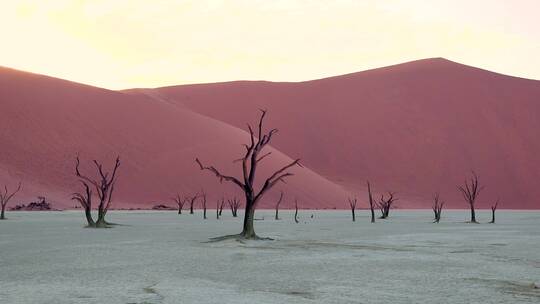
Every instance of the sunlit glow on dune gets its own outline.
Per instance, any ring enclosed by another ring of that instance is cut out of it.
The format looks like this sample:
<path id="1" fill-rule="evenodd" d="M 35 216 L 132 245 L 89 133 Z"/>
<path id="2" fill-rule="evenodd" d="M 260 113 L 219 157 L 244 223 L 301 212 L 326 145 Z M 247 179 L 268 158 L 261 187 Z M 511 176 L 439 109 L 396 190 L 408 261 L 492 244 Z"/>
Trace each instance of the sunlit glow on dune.
<path id="1" fill-rule="evenodd" d="M 491 0 L 445 0 L 431 1 L 413 0 L 391 1 L 302 1 L 285 0 L 220 1 L 50 0 L 4 1 L 0 4 L 0 65 L 36 72 L 109 88 L 147 87 L 186 83 L 249 79 L 296 81 L 324 77 L 428 57 L 442 57 L 516 76 L 540 79 L 540 24 L 537 14 L 540 10 L 540 1 L 532 0 L 501 1 Z"/>

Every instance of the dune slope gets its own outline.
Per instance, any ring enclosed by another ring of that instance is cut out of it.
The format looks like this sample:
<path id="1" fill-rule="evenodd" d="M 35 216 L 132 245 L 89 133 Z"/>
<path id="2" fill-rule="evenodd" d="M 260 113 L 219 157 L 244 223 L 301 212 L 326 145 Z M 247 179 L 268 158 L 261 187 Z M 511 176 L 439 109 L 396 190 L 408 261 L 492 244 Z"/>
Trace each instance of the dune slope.
<path id="1" fill-rule="evenodd" d="M 201 172 L 194 161 L 195 157 L 214 165 L 233 175 L 240 172 L 239 163 L 232 163 L 243 151 L 242 145 L 248 138 L 246 132 L 240 129 L 181 107 L 158 101 L 152 98 L 122 93 L 88 86 L 49 77 L 1 68 L 0 73 L 0 138 L 2 145 L 0 152 L 0 184 L 7 184 L 14 187 L 19 180 L 23 181 L 24 191 L 13 200 L 12 204 L 27 202 L 35 196 L 42 195 L 52 200 L 55 207 L 72 207 L 76 204 L 70 200 L 70 194 L 80 187 L 74 177 L 74 157 L 78 152 L 84 163 L 83 170 L 94 173 L 90 160 L 95 159 L 105 162 L 106 166 L 111 166 L 117 153 L 122 159 L 116 195 L 115 207 L 149 207 L 162 202 L 172 205 L 170 199 L 175 193 L 188 194 L 204 189 L 209 195 L 208 208 L 215 208 L 215 199 L 222 196 L 240 195 L 232 185 L 222 184 L 208 172 Z M 283 189 L 287 194 L 283 207 L 290 205 L 293 198 L 297 196 L 303 207 L 332 207 L 345 200 L 347 194 L 341 187 L 321 177 L 308 168 L 292 170 L 296 175 L 291 177 L 287 184 L 279 185 L 262 203 L 262 207 L 272 207 L 279 190 Z M 269 174 L 271 170 L 292 161 L 290 157 L 270 147 L 273 154 L 266 159 L 259 172 L 261 177 Z M 256 115 L 254 111 L 241 118 L 243 122 L 250 121 Z"/>
<path id="2" fill-rule="evenodd" d="M 466 207 L 456 187 L 472 170 L 476 171 L 485 187 L 479 199 L 479 206 L 488 207 L 496 198 L 501 198 L 501 206 L 507 208 L 540 208 L 540 136 L 540 82 L 501 75 L 439 58 L 434 58 L 346 75 L 298 83 L 277 83 L 257 81 L 243 81 L 131 90 L 132 94 L 149 96 L 182 108 L 188 108 L 199 113 L 238 127 L 258 108 L 267 108 L 271 114 L 268 121 L 283 131 L 273 145 L 287 154 L 300 155 L 307 166 L 331 180 L 362 196 L 365 192 L 365 180 L 370 179 L 377 191 L 397 191 L 401 198 L 400 207 L 429 207 L 432 194 L 439 190 L 449 207 L 460 208 Z"/>

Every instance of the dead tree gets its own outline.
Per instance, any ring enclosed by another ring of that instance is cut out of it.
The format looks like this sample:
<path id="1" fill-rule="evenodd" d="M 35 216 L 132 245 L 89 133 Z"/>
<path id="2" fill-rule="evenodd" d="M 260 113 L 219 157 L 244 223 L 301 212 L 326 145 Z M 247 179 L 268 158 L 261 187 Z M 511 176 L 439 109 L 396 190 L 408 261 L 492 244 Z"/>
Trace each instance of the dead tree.
<path id="1" fill-rule="evenodd" d="M 370 206 L 371 214 L 371 223 L 375 223 L 375 213 L 374 211 L 375 203 L 373 199 L 373 198 L 369 181 L 367 181 L 368 193 L 369 202 Z"/>
<path id="2" fill-rule="evenodd" d="M 216 219 L 219 219 L 222 213 L 222 211 L 224 207 L 225 203 L 225 199 L 223 198 L 216 200 Z"/>
<path id="3" fill-rule="evenodd" d="M 219 202 L 218 200 L 219 205 L 219 209 L 218 216 L 221 216 L 222 214 L 225 203 L 225 199 L 223 196 Z"/>
<path id="4" fill-rule="evenodd" d="M 295 200 L 295 212 L 294 219 L 295 223 L 299 224 L 297 223 L 299 223 L 298 216 L 298 203 L 296 198 Z"/>
<path id="5" fill-rule="evenodd" d="M 254 214 L 258 203 L 267 191 L 269 190 L 279 182 L 292 175 L 294 175 L 287 170 L 297 165 L 300 166 L 299 159 L 297 159 L 277 170 L 266 179 L 258 191 L 254 187 L 256 171 L 260 162 L 272 153 L 269 152 L 259 155 L 270 142 L 277 129 L 273 129 L 263 134 L 263 121 L 267 111 L 261 110 L 261 115 L 259 120 L 257 134 L 248 123 L 248 128 L 250 135 L 250 143 L 245 145 L 245 155 L 237 161 L 242 162 L 242 169 L 243 181 L 237 178 L 229 175 L 225 175 L 212 166 L 204 166 L 199 159 L 195 159 L 201 170 L 207 170 L 216 175 L 222 183 L 223 179 L 236 185 L 244 192 L 245 198 L 245 212 L 242 232 L 238 235 L 229 237 L 237 237 L 249 239 L 256 239 L 258 238 L 254 230 Z"/>
<path id="6" fill-rule="evenodd" d="M 176 194 L 176 197 L 173 198 L 173 201 L 177 204 L 178 208 L 178 213 L 179 215 L 183 213 L 182 212 L 184 206 L 186 202 L 186 200 L 182 198 L 181 197 L 179 194 Z"/>
<path id="7" fill-rule="evenodd" d="M 86 195 L 89 205 L 89 210 L 91 210 L 91 197 L 92 193 L 86 190 L 91 184 L 95 189 L 99 200 L 98 209 L 98 218 L 94 225 L 89 227 L 103 228 L 108 227 L 111 225 L 104 219 L 111 205 L 116 179 L 116 174 L 120 164 L 120 160 L 119 155 L 116 159 L 112 172 L 105 172 L 101 163 L 94 159 L 93 162 L 96 167 L 97 172 L 99 176 L 95 180 L 85 175 L 81 174 L 79 167 L 80 167 L 80 161 L 78 155 L 76 158 L 76 165 L 75 170 L 80 182 L 84 185 L 86 194 L 77 193 L 74 197 L 84 198 Z M 85 206 L 85 214 L 88 216 L 87 208 Z M 80 202 L 82 201 L 76 198 L 74 198 Z"/>
<path id="8" fill-rule="evenodd" d="M 197 200 L 200 196 L 199 192 L 194 195 L 190 196 L 186 196 L 185 199 L 189 204 L 190 210 L 190 214 L 193 215 L 194 213 L 194 206 Z"/>
<path id="9" fill-rule="evenodd" d="M 6 184 L 4 187 L 4 191 L 0 191 L 0 209 L 1 207 L 0 216 L 0 220 L 2 220 L 6 219 L 5 216 L 5 210 L 7 205 L 13 196 L 21 190 L 22 184 L 23 183 L 19 182 L 17 189 L 11 193 L 9 193 L 7 186 Z"/>
<path id="10" fill-rule="evenodd" d="M 385 199 L 384 195 L 381 195 L 381 198 L 378 204 L 379 209 L 381 210 L 381 214 L 380 219 L 384 219 L 388 218 L 390 209 L 391 209 L 394 202 L 399 199 L 394 198 L 395 193 L 393 192 L 388 192 L 388 198 Z"/>
<path id="11" fill-rule="evenodd" d="M 228 204 L 231 210 L 231 212 L 233 217 L 237 217 L 237 212 L 240 206 L 240 200 L 235 197 L 232 199 L 228 199 Z"/>
<path id="12" fill-rule="evenodd" d="M 499 200 L 498 198 L 494 205 L 491 206 L 492 214 L 492 220 L 488 223 L 495 223 L 495 214 L 499 201 Z"/>
<path id="13" fill-rule="evenodd" d="M 433 198 L 433 202 L 432 209 L 434 213 L 434 219 L 433 223 L 439 223 L 440 219 L 441 219 L 441 215 L 444 204 L 444 201 L 442 201 L 441 202 L 440 197 L 438 192 L 434 194 Z"/>
<path id="14" fill-rule="evenodd" d="M 282 201 L 284 193 L 282 192 L 284 191 L 280 191 L 280 196 L 275 206 L 275 220 L 279 220 L 279 216 L 278 211 L 279 213 L 279 207 Z"/>
<path id="15" fill-rule="evenodd" d="M 84 187 L 85 188 L 84 192 L 76 192 L 72 194 L 72 200 L 74 200 L 78 201 L 83 208 L 85 213 L 85 216 L 87 221 L 88 227 L 95 227 L 95 223 L 92 216 L 91 212 L 92 208 L 92 191 L 89 185 L 84 181 L 80 181 Z"/>
<path id="16" fill-rule="evenodd" d="M 207 220 L 207 204 L 206 193 L 203 191 L 201 191 L 201 196 L 203 211 L 203 219 Z"/>
<path id="17" fill-rule="evenodd" d="M 472 171 L 472 175 L 469 180 L 465 180 L 464 185 L 458 187 L 462 194 L 466 202 L 470 205 L 471 217 L 470 223 L 477 223 L 475 216 L 475 203 L 483 187 L 479 187 L 479 181 L 478 177 L 474 171 Z"/>
<path id="18" fill-rule="evenodd" d="M 352 220 L 354 223 L 356 218 L 355 216 L 355 212 L 357 204 L 357 199 L 356 197 L 354 198 L 350 198 L 348 199 L 352 214 Z"/>

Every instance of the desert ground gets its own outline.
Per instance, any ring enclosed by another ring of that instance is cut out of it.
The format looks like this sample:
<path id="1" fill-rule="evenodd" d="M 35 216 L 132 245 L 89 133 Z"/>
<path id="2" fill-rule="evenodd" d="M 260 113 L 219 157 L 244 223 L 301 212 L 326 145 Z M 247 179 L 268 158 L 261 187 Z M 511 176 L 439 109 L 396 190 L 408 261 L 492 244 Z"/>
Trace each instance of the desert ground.
<path id="1" fill-rule="evenodd" d="M 51 303 L 247 303 L 539 303 L 540 296 L 540 254 L 540 211 L 497 211 L 497 224 L 486 224 L 490 219 L 489 211 L 479 211 L 478 218 L 483 224 L 467 224 L 468 211 L 444 211 L 441 223 L 433 225 L 431 210 L 394 210 L 389 219 L 370 224 L 367 211 L 359 211 L 356 222 L 352 222 L 348 211 L 324 211 L 300 210 L 300 223 L 295 224 L 292 211 L 282 211 L 280 221 L 273 220 L 273 211 L 257 211 L 256 231 L 260 236 L 273 237 L 272 241 L 234 241 L 209 242 L 210 238 L 240 232 L 243 215 L 233 219 L 229 212 L 216 221 L 214 211 L 209 213 L 209 219 L 203 221 L 201 213 L 177 215 L 174 211 L 111 211 L 109 220 L 122 225 L 107 229 L 85 228 L 82 211 L 46 212 L 8 212 L 9 219 L 0 223 L 0 303 L 22 304 Z"/>

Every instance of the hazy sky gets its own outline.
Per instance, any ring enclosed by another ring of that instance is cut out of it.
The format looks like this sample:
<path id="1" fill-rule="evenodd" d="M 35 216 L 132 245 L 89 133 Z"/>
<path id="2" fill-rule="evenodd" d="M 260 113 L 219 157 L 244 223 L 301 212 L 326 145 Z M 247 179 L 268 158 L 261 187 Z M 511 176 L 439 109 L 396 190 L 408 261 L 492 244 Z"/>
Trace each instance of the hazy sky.
<path id="1" fill-rule="evenodd" d="M 540 80 L 540 0 L 426 0 L 364 1 L 224 0 L 220 1 L 112 0 L 0 0 L 0 65 L 44 74 L 113 89 L 246 79 L 286 81 L 299 81 L 353 72 L 428 57 L 441 57 L 507 74 Z"/>

